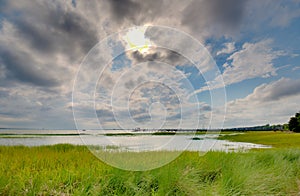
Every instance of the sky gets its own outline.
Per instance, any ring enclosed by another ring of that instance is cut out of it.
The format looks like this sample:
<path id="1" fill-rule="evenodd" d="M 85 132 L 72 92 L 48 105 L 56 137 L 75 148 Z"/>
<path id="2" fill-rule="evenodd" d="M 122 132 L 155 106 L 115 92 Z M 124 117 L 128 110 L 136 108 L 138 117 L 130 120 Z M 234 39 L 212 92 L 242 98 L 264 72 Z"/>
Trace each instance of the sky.
<path id="1" fill-rule="evenodd" d="M 0 0 L 0 127 L 7 128 L 84 129 L 129 129 L 137 127 L 150 128 L 225 128 L 287 123 L 290 117 L 300 110 L 300 0 L 294 0 L 158 0 L 69 0 L 50 1 L 42 0 Z"/>

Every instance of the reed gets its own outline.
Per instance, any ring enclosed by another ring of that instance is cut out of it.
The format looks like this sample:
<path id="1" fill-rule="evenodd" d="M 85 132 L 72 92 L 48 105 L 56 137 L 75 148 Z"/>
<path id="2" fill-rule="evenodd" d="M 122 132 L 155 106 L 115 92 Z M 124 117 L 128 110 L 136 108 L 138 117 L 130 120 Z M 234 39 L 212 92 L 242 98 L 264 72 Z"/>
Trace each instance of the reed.
<path id="1" fill-rule="evenodd" d="M 176 159 L 167 165 L 156 169 L 142 172 L 121 170 L 108 165 L 98 159 L 84 146 L 63 145 L 33 147 L 15 146 L 0 146 L 0 195 L 297 195 L 300 191 L 300 149 L 276 149 L 261 151 L 252 151 L 247 153 L 237 152 L 228 153 L 222 152 L 209 152 L 202 156 L 195 152 L 184 152 Z M 144 156 L 145 162 L 154 155 L 161 156 L 171 152 L 145 152 L 152 156 Z"/>

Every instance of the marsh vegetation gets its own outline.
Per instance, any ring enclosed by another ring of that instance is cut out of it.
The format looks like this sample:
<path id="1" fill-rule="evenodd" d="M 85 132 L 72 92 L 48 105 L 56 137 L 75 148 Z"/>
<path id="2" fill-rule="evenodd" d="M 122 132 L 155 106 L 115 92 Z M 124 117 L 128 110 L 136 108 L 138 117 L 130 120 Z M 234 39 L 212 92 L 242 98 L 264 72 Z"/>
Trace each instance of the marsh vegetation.
<path id="1" fill-rule="evenodd" d="M 244 153 L 233 152 L 229 153 L 221 152 L 209 152 L 202 156 L 195 152 L 183 152 L 179 157 L 169 164 L 153 170 L 140 172 L 121 170 L 110 166 L 97 159 L 85 146 L 60 145 L 33 147 L 15 146 L 11 147 L 5 146 L 0 147 L 0 195 L 295 195 L 299 194 L 300 164 L 300 152 L 299 148 L 291 149 L 274 149 Z M 154 154 L 158 152 L 147 152 Z"/>

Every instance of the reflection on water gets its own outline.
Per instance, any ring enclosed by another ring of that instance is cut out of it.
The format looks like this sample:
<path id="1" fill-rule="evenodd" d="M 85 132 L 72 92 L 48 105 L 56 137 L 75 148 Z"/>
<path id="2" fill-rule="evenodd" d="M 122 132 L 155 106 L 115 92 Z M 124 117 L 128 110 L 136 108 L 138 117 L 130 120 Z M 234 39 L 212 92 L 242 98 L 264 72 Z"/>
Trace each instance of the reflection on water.
<path id="1" fill-rule="evenodd" d="M 6 137 L 0 137 L 0 145 L 17 146 L 15 145 L 34 146 L 62 144 L 87 145 L 95 145 L 103 147 L 109 147 L 116 146 L 119 150 L 134 151 L 155 151 L 166 150 L 170 151 L 174 150 L 183 151 L 181 150 L 196 151 L 206 151 L 210 150 L 225 151 L 240 151 L 255 148 L 269 148 L 269 146 L 240 142 L 232 142 L 224 140 L 218 140 L 216 135 L 211 134 L 207 135 L 197 135 L 196 138 L 192 135 L 145 135 L 123 136 L 106 136 L 102 134 L 99 134 L 99 131 L 87 131 L 82 135 L 71 135 L 79 133 L 75 130 L 1 130 L 0 134 Z M 2 134 L 13 134 L 8 136 Z M 46 135 L 37 135 L 42 133 Z M 122 131 L 114 131 L 114 133 Z M 104 134 L 108 132 L 100 132 Z M 56 134 L 54 135 L 47 135 L 48 134 Z M 68 135 L 62 135 L 64 134 L 70 134 Z"/>

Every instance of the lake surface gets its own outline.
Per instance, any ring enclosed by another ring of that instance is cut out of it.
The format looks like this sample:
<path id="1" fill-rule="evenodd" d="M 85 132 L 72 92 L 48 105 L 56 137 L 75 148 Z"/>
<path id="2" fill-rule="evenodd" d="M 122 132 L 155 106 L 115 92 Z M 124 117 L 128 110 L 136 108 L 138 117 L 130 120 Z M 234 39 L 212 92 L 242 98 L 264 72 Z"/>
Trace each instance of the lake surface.
<path id="1" fill-rule="evenodd" d="M 201 151 L 201 152 L 210 150 L 215 151 L 243 151 L 255 148 L 270 148 L 270 146 L 241 142 L 232 142 L 224 140 L 218 140 L 216 134 L 196 135 L 191 134 L 187 135 L 178 134 L 174 135 L 155 135 L 138 133 L 137 135 L 121 135 L 107 136 L 103 134 L 112 133 L 133 133 L 129 130 L 111 130 L 109 131 L 105 130 L 100 131 L 96 130 L 89 131 L 65 130 L 0 130 L 0 145 L 13 146 L 21 145 L 28 146 L 36 146 L 60 144 L 89 145 L 94 145 L 103 147 L 105 149 L 115 149 L 129 151 L 159 151 L 164 150 L 171 151 L 176 150 L 181 151 L 185 150 L 192 151 Z"/>

